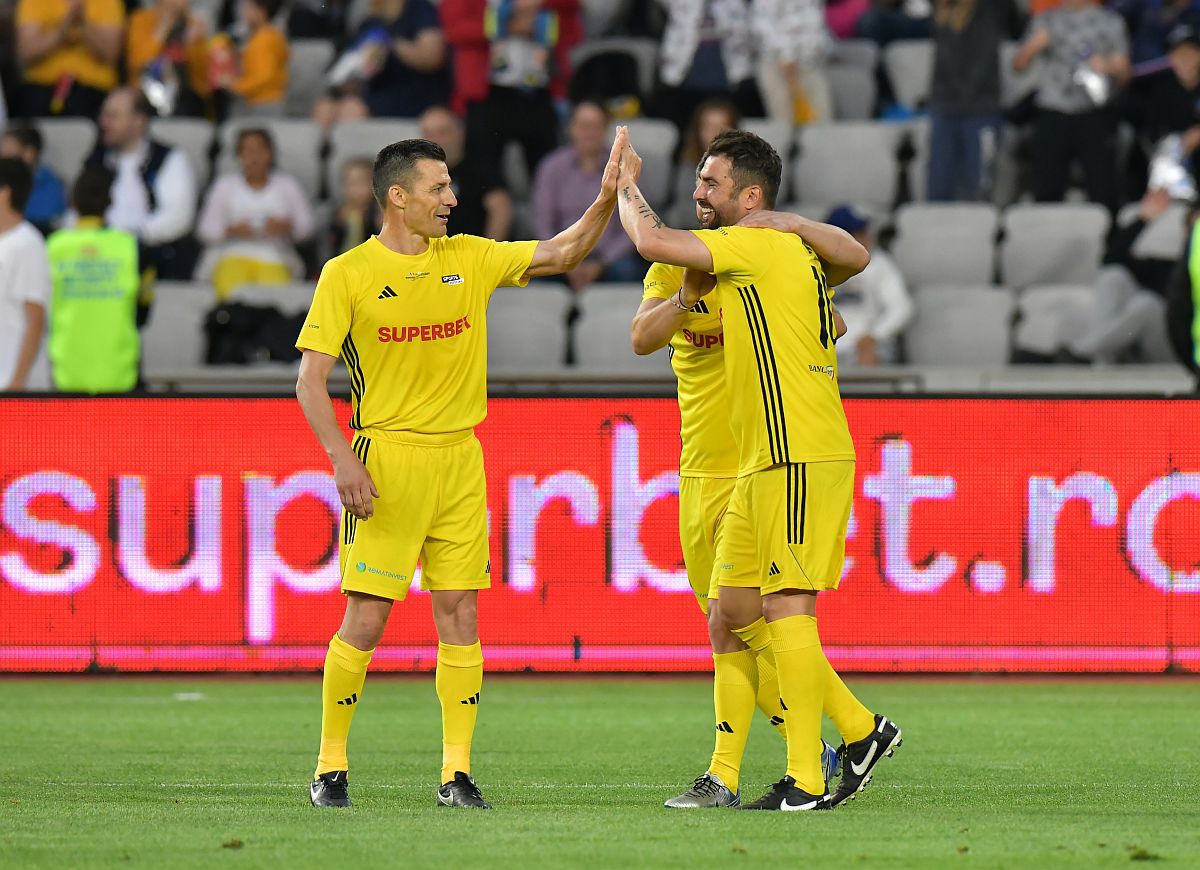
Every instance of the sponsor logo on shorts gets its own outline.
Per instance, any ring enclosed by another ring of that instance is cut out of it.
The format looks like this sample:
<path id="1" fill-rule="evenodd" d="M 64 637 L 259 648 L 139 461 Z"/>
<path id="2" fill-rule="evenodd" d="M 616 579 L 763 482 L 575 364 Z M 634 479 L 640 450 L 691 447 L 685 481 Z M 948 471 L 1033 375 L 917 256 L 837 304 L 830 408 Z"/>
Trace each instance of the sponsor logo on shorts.
<path id="1" fill-rule="evenodd" d="M 377 331 L 378 341 L 382 343 L 409 343 L 435 341 L 456 337 L 472 327 L 467 316 L 465 315 L 452 322 L 418 325 L 392 326 L 379 327 Z"/>
<path id="2" fill-rule="evenodd" d="M 809 364 L 808 368 L 810 372 L 814 373 L 827 375 L 831 381 L 834 379 L 836 374 L 835 367 L 831 365 L 822 366 L 813 364 Z"/>
<path id="3" fill-rule="evenodd" d="M 464 279 L 458 274 L 450 274 L 441 276 L 442 283 L 448 285 L 459 285 L 464 283 Z"/>
<path id="4" fill-rule="evenodd" d="M 408 579 L 406 575 L 402 575 L 397 573 L 373 567 L 368 565 L 364 562 L 360 561 L 354 566 L 359 573 L 366 573 L 380 576 L 403 582 Z"/>

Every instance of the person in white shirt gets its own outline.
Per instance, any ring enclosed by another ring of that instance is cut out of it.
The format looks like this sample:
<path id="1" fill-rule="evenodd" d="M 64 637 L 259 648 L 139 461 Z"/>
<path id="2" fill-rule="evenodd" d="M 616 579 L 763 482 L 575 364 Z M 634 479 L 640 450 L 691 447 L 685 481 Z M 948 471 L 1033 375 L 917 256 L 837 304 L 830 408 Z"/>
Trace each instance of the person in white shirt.
<path id="1" fill-rule="evenodd" d="M 13 158 L 0 159 L 0 391 L 50 390 L 50 374 L 45 337 L 51 288 L 50 268 L 42 234 L 23 218 L 23 211 L 32 188 L 32 174 L 23 161 Z"/>
<path id="2" fill-rule="evenodd" d="M 264 129 L 245 129 L 239 135 L 235 149 L 242 171 L 221 175 L 209 192 L 198 223 L 198 237 L 208 246 L 198 271 L 200 280 L 211 280 L 219 300 L 224 300 L 238 286 L 287 284 L 304 273 L 295 245 L 313 236 L 315 220 L 307 198 L 296 179 L 275 169 L 275 148 L 270 133 Z"/>
<path id="3" fill-rule="evenodd" d="M 112 203 L 106 216 L 106 225 L 135 234 L 157 269 L 159 278 L 170 280 L 190 280 L 199 250 L 192 233 L 196 210 L 197 184 L 193 167 L 184 151 L 154 140 L 148 135 L 150 122 L 156 112 L 142 93 L 132 88 L 117 88 L 105 100 L 98 121 L 100 135 L 97 147 L 87 161 L 88 166 L 103 166 L 115 175 L 111 195 Z"/>
<path id="4" fill-rule="evenodd" d="M 837 288 L 835 302 L 846 323 L 848 336 L 837 344 L 839 364 L 848 367 L 873 367 L 896 363 L 898 359 L 898 336 L 911 320 L 913 313 L 913 304 L 902 273 L 887 252 L 876 246 L 869 220 L 849 205 L 834 208 L 825 222 L 848 232 L 872 254 L 870 264 L 860 273 Z"/>

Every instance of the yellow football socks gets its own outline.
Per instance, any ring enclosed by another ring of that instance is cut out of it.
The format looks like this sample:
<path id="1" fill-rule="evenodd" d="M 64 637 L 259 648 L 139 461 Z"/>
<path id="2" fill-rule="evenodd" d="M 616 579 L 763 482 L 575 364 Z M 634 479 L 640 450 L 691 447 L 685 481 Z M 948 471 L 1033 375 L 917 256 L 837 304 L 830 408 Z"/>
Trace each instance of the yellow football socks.
<path id="1" fill-rule="evenodd" d="M 443 728 L 443 759 L 441 777 L 442 784 L 453 780 L 456 770 L 469 774 L 471 745 L 476 722 L 483 675 L 483 659 L 480 642 L 466 646 L 439 643 L 435 681 L 436 692 L 441 704 Z"/>
<path id="2" fill-rule="evenodd" d="M 788 775 L 794 778 L 798 787 L 811 794 L 822 795 L 826 789 L 821 767 L 821 718 L 827 672 L 814 616 L 796 615 L 769 623 L 776 660 L 781 697 L 787 729 Z"/>
<path id="3" fill-rule="evenodd" d="M 709 772 L 720 777 L 729 789 L 736 792 L 738 788 L 740 768 L 754 711 L 757 680 L 756 656 L 752 650 L 747 649 L 731 653 L 714 654 L 714 705 L 716 716 L 716 739 Z"/>
<path id="4" fill-rule="evenodd" d="M 756 701 L 758 707 L 767 717 L 780 736 L 786 740 L 786 731 L 780 697 L 774 651 L 772 647 L 770 631 L 764 619 L 760 619 L 745 628 L 732 629 L 732 633 L 742 640 L 757 655 L 758 683 Z"/>
<path id="5" fill-rule="evenodd" d="M 859 701 L 848 688 L 822 653 L 826 675 L 824 698 L 824 710 L 834 723 L 846 744 L 852 743 L 867 737 L 875 728 L 874 714 Z"/>
<path id="6" fill-rule="evenodd" d="M 330 641 L 324 667 L 322 689 L 322 731 L 316 776 L 328 772 L 348 769 L 346 746 L 351 723 L 362 693 L 367 668 L 372 658 L 373 650 L 360 650 L 347 643 L 336 634 Z"/>

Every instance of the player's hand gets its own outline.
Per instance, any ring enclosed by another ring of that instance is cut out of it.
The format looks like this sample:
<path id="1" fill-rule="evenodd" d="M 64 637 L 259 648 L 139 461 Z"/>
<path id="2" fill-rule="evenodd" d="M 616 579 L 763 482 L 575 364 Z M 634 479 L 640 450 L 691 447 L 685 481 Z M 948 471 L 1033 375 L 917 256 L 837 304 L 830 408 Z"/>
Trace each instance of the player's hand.
<path id="1" fill-rule="evenodd" d="M 631 142 L 627 138 L 625 147 L 620 157 L 621 174 L 622 180 L 635 183 L 639 180 L 642 167 L 642 160 L 634 148 Z"/>
<path id="2" fill-rule="evenodd" d="M 1140 203 L 1140 216 L 1147 222 L 1153 221 L 1167 211 L 1171 203 L 1170 193 L 1164 189 L 1148 189 Z"/>
<path id="3" fill-rule="evenodd" d="M 601 198 L 607 200 L 615 198 L 619 179 L 621 175 L 621 157 L 627 143 L 627 128 L 623 125 L 617 127 L 617 131 L 601 181 Z"/>
<path id="4" fill-rule="evenodd" d="M 716 280 L 714 275 L 689 268 L 685 270 L 683 286 L 680 295 L 682 303 L 689 308 L 693 306 L 702 298 L 712 292 L 716 285 Z"/>
<path id="5" fill-rule="evenodd" d="M 794 215 L 788 213 L 762 209 L 758 209 L 747 214 L 738 222 L 738 226 L 773 229 L 781 232 L 792 233 L 796 231 L 796 219 Z"/>
<path id="6" fill-rule="evenodd" d="M 864 367 L 876 367 L 880 365 L 881 361 L 876 341 L 872 336 L 866 335 L 859 339 L 856 346 L 858 364 Z"/>
<path id="7" fill-rule="evenodd" d="M 379 497 L 379 493 L 370 474 L 357 456 L 348 451 L 344 458 L 334 461 L 334 477 L 340 500 L 347 511 L 358 519 L 367 520 L 373 516 L 373 499 Z"/>

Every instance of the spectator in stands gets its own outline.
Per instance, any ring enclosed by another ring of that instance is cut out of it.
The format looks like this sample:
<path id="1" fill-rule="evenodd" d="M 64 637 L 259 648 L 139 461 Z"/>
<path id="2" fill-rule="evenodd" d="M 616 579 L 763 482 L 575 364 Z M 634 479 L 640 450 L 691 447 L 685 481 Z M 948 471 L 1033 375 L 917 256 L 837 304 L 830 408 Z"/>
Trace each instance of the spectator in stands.
<path id="1" fill-rule="evenodd" d="M 1131 75 L 1125 22 L 1117 14 L 1092 4 L 1090 0 L 1068 0 L 1061 6 L 1033 19 L 1027 37 L 1012 61 L 1018 73 L 1029 67 L 1038 56 L 1042 56 L 1035 123 L 1033 166 L 1035 198 L 1040 202 L 1062 201 L 1069 183 L 1071 164 L 1077 159 L 1083 167 L 1088 198 L 1115 211 L 1118 196 L 1117 153 L 1118 116 L 1113 109 L 1115 95 Z"/>
<path id="2" fill-rule="evenodd" d="M 931 0 L 873 0 L 871 7 L 857 20 L 858 37 L 872 40 L 883 46 L 897 40 L 929 38 L 931 31 Z"/>
<path id="3" fill-rule="evenodd" d="M 696 107 L 682 135 L 673 181 L 671 223 L 676 226 L 689 226 L 695 221 L 695 209 L 692 195 L 695 190 L 698 166 L 701 158 L 713 140 L 720 133 L 737 128 L 741 120 L 740 114 L 732 101 L 724 97 L 714 97 L 706 100 Z"/>
<path id="4" fill-rule="evenodd" d="M 568 27 L 568 16 L 579 17 L 579 0 L 519 0 L 445 0 L 440 7 L 447 38 L 455 48 L 455 86 L 454 109 L 466 104 L 468 157 L 482 174 L 502 178 L 502 154 L 508 143 L 519 142 L 531 177 L 543 158 L 557 146 L 559 121 L 554 102 L 556 68 L 562 60 L 563 41 L 569 32 L 578 32 L 579 26 Z"/>
<path id="5" fill-rule="evenodd" d="M 1130 50 L 1131 62 L 1135 65 L 1157 60 L 1163 57 L 1168 49 L 1168 38 L 1171 31 L 1185 19 L 1200 11 L 1200 0 L 1109 0 L 1108 6 L 1123 16 L 1130 34 Z"/>
<path id="6" fill-rule="evenodd" d="M 847 337 L 837 343 L 839 364 L 855 367 L 876 367 L 898 362 L 898 337 L 911 320 L 913 313 L 913 304 L 902 273 L 889 254 L 877 245 L 868 219 L 850 206 L 842 205 L 832 211 L 825 222 L 848 232 L 871 252 L 871 261 L 865 270 L 837 288 L 836 304 L 847 325 Z"/>
<path id="7" fill-rule="evenodd" d="M 754 83 L 755 49 L 749 6 L 742 0 L 664 0 L 668 13 L 660 54 L 660 72 L 661 88 L 656 96 L 653 114 L 673 120 L 681 129 L 698 105 L 715 94 L 725 96 L 733 101 L 743 115 L 761 115 L 760 100 Z"/>
<path id="8" fill-rule="evenodd" d="M 219 301 L 223 301 L 239 286 L 287 284 L 303 274 L 303 265 L 296 250 L 296 244 L 310 238 L 314 230 L 314 218 L 304 191 L 294 178 L 275 169 L 275 147 L 270 133 L 263 129 L 245 129 L 238 135 L 236 151 L 241 171 L 220 176 L 210 190 L 202 210 L 197 230 L 200 240 L 208 246 L 198 272 L 201 280 L 212 280 Z"/>
<path id="9" fill-rule="evenodd" d="M 605 109 L 597 103 L 584 101 L 574 108 L 568 127 L 569 144 L 551 153 L 538 168 L 532 190 L 534 235 L 540 238 L 551 238 L 571 225 L 593 200 L 607 161 L 609 125 L 609 117 Z M 631 242 L 617 221 L 610 223 L 589 257 L 573 271 L 566 273 L 567 282 L 577 293 L 597 281 L 640 281 L 645 273 L 645 265 L 635 253 Z"/>
<path id="10" fill-rule="evenodd" d="M 1165 190 L 1149 190 L 1142 200 L 1137 217 L 1128 224 L 1115 226 L 1110 237 L 1103 268 L 1096 279 L 1094 307 L 1087 332 L 1066 346 L 1074 356 L 1099 363 L 1128 362 L 1132 353 L 1139 362 L 1165 362 L 1172 358 L 1166 327 L 1166 291 L 1177 260 L 1173 258 L 1142 257 L 1135 253 L 1136 244 L 1148 226 L 1168 210 L 1172 199 Z"/>
<path id="11" fill-rule="evenodd" d="M 125 11 L 121 0 L 20 0 L 17 11 L 17 49 L 25 73 L 18 100 L 17 114 L 32 117 L 59 115 L 95 117 L 107 93 L 119 83 L 117 67 L 121 53 Z"/>
<path id="12" fill-rule="evenodd" d="M 930 201 L 976 200 L 986 199 L 990 165 L 995 156 L 1001 108 L 1000 44 L 1016 25 L 1020 13 L 1012 0 L 936 0 L 934 15 L 935 60 L 929 104 L 931 131 L 928 177 L 928 197 Z"/>
<path id="13" fill-rule="evenodd" d="M 1196 389 L 1200 391 L 1200 288 L 1200 220 L 1200 202 L 1193 201 L 1187 220 L 1187 239 L 1182 257 L 1169 282 L 1167 293 L 1167 325 L 1170 344 L 1179 362 L 1189 369 L 1196 381 Z"/>
<path id="14" fill-rule="evenodd" d="M 93 167 L 83 170 L 73 189 L 72 206 L 78 217 L 77 226 L 55 232 L 47 242 L 53 291 L 50 313 L 49 354 L 55 387 L 61 391 L 91 393 L 118 393 L 131 391 L 137 384 L 140 353 L 139 304 L 148 291 L 153 270 L 140 261 L 138 240 L 131 233 L 104 227 L 104 216 L 110 204 L 111 174 L 101 167 Z"/>
<path id="15" fill-rule="evenodd" d="M 45 235 L 59 223 L 66 211 L 67 205 L 64 186 L 53 170 L 41 163 L 43 139 L 39 130 L 32 126 L 15 126 L 6 130 L 0 140 L 0 157 L 22 159 L 33 174 L 33 188 L 24 211 L 25 218 Z"/>
<path id="16" fill-rule="evenodd" d="M 51 293 L 49 266 L 43 236 L 24 218 L 22 213 L 32 187 L 32 173 L 21 159 L 0 157 L 0 391 L 47 390 L 51 384 L 45 347 L 46 315 Z"/>
<path id="17" fill-rule="evenodd" d="M 513 217 L 512 199 L 500 176 L 484 174 L 471 162 L 466 159 L 465 144 L 465 130 L 462 120 L 446 107 L 436 106 L 425 111 L 420 118 L 421 136 L 441 146 L 446 153 L 454 194 L 459 202 L 450 215 L 450 229 L 454 234 L 462 233 L 481 236 L 501 241 L 508 239 L 511 233 Z"/>
<path id="18" fill-rule="evenodd" d="M 282 7 L 284 0 L 241 0 L 239 7 L 239 23 L 249 35 L 240 52 L 238 64 L 241 73 L 236 73 L 232 68 L 224 71 L 216 84 L 236 97 L 229 112 L 235 116 L 252 115 L 256 117 L 279 116 L 283 114 L 289 71 L 288 64 L 289 50 L 285 34 L 271 23 Z"/>
<path id="19" fill-rule="evenodd" d="M 1144 104 L 1144 119 L 1142 129 L 1151 143 L 1157 143 L 1170 134 L 1182 134 L 1182 151 L 1187 155 L 1193 155 L 1200 146 L 1200 13 L 1182 20 L 1169 34 L 1167 56 L 1170 66 L 1170 73 L 1156 77 Z"/>
<path id="20" fill-rule="evenodd" d="M 161 278 L 168 280 L 190 280 L 199 250 L 191 234 L 196 208 L 196 181 L 193 167 L 183 150 L 165 145 L 149 136 L 149 123 L 155 112 L 144 96 L 133 88 L 116 89 L 105 101 L 99 118 L 100 140 L 87 162 L 87 166 L 102 166 L 114 174 L 112 202 L 106 217 L 108 225 L 135 234 L 145 247 Z"/>
<path id="21" fill-rule="evenodd" d="M 858 32 L 858 23 L 862 16 L 870 9 L 871 0 L 826 0 L 825 12 L 826 22 L 833 35 L 838 39 L 848 39 L 855 38 Z"/>
<path id="22" fill-rule="evenodd" d="M 824 67 L 830 44 L 820 0 L 754 0 L 752 7 L 752 29 L 758 45 L 757 83 L 767 115 L 771 118 L 797 124 L 832 120 L 833 115 L 831 88 Z"/>
<path id="23" fill-rule="evenodd" d="M 446 44 L 436 9 L 428 0 L 371 0 L 369 17 L 360 25 L 348 51 L 331 70 L 330 78 L 335 87 L 334 94 L 320 101 L 314 109 L 314 119 L 327 128 L 338 121 L 375 117 L 417 117 L 430 106 L 444 104 L 450 99 Z"/>
<path id="24" fill-rule="evenodd" d="M 343 163 L 341 170 L 341 200 L 338 204 L 326 232 L 325 254 L 328 258 L 340 255 L 364 242 L 378 230 L 381 224 L 382 215 L 374 195 L 372 184 L 374 162 L 370 157 L 350 158 Z"/>
<path id="25" fill-rule="evenodd" d="M 158 0 L 153 5 L 132 12 L 129 21 L 125 58 L 128 83 L 143 90 L 151 100 L 160 116 L 206 116 L 210 107 L 208 23 L 203 17 L 190 12 L 190 0 Z"/>

